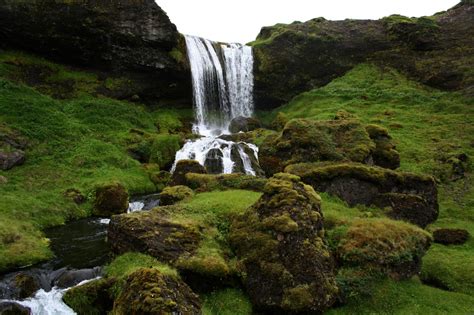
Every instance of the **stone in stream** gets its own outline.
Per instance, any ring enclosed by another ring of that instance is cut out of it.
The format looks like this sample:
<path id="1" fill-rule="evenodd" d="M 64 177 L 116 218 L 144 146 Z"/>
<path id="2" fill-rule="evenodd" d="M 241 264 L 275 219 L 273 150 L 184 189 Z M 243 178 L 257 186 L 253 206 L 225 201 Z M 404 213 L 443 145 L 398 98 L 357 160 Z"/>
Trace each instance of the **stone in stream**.
<path id="1" fill-rule="evenodd" d="M 207 154 L 206 156 L 205 165 L 204 165 L 206 169 L 209 174 L 219 174 L 223 173 L 224 169 L 223 162 L 223 154 L 221 150 L 216 148 L 215 149 L 211 149 Z"/>
<path id="2" fill-rule="evenodd" d="M 128 198 L 129 198 L 127 189 L 123 185 L 119 183 L 110 183 L 97 187 L 95 191 L 95 196 L 93 214 L 96 216 L 105 217 L 109 217 L 115 214 L 125 213 L 127 210 L 129 205 Z"/>
<path id="3" fill-rule="evenodd" d="M 0 314 L 3 315 L 30 315 L 31 313 L 29 308 L 13 302 L 0 302 Z"/>

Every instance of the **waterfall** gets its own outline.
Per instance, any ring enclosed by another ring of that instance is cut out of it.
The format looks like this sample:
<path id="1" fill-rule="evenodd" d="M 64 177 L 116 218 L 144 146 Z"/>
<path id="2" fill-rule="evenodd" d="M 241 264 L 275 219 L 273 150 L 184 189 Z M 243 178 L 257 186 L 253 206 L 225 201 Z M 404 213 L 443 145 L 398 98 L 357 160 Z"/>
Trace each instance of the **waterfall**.
<path id="1" fill-rule="evenodd" d="M 228 128 L 232 119 L 238 117 L 251 117 L 254 111 L 253 94 L 253 69 L 254 61 L 251 47 L 239 44 L 223 44 L 193 36 L 186 36 L 187 50 L 191 68 L 195 117 L 196 121 L 193 127 L 193 132 L 201 136 L 201 138 L 187 142 L 181 150 L 177 152 L 172 171 L 174 171 L 177 161 L 185 159 L 194 159 L 207 168 L 210 173 L 222 173 L 226 174 L 240 172 L 250 175 L 257 175 L 254 169 L 258 164 L 258 148 L 254 145 L 243 142 L 234 142 L 220 138 L 220 136 L 229 134 Z"/>

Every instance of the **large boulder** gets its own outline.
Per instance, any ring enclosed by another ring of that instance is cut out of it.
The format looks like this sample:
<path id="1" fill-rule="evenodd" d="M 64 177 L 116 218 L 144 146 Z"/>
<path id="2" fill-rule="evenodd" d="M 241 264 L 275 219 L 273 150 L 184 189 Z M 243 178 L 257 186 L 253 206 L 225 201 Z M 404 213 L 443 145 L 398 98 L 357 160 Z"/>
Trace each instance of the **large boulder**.
<path id="1" fill-rule="evenodd" d="M 128 252 L 142 252 L 154 257 L 163 262 L 173 262 L 183 255 L 188 255 L 192 253 L 197 249 L 201 239 L 201 235 L 198 227 L 190 224 L 175 222 L 170 220 L 161 212 L 155 209 L 150 211 L 113 216 L 108 228 L 108 242 L 112 251 L 116 254 L 122 254 Z"/>
<path id="2" fill-rule="evenodd" d="M 467 0 L 452 9 L 428 18 L 411 18 L 399 16 L 391 16 L 377 21 L 371 20 L 353 20 L 329 21 L 322 18 L 316 18 L 303 23 L 281 24 L 263 28 L 257 38 L 252 44 L 255 58 L 255 100 L 257 108 L 274 108 L 289 101 L 298 94 L 327 84 L 337 77 L 341 76 L 358 64 L 368 60 L 395 68 L 424 83 L 438 88 L 462 90 L 472 93 L 473 76 L 469 69 L 473 66 L 474 36 L 474 5 Z"/>
<path id="3" fill-rule="evenodd" d="M 93 214 L 97 216 L 104 217 L 110 217 L 111 215 L 123 213 L 127 211 L 129 204 L 128 205 L 129 198 L 128 191 L 122 184 L 118 183 L 111 183 L 102 185 L 96 188 L 95 193 L 94 205 Z"/>
<path id="4" fill-rule="evenodd" d="M 259 156 L 260 164 L 267 175 L 283 171 L 286 166 L 297 163 L 327 161 L 350 161 L 384 166 L 395 167 L 399 165 L 398 151 L 396 152 L 388 134 L 385 129 L 373 125 L 366 127 L 357 120 L 352 118 L 343 119 L 338 118 L 327 121 L 318 121 L 303 119 L 293 119 L 287 123 L 281 133 L 268 136 L 260 147 Z M 377 129 L 381 135 L 371 131 Z"/>
<path id="5" fill-rule="evenodd" d="M 243 267 L 243 281 L 252 302 L 257 309 L 275 313 L 322 312 L 333 304 L 338 291 L 333 271 L 333 260 L 324 239 L 323 219 L 320 204 L 320 198 L 311 187 L 302 183 L 298 177 L 288 174 L 277 174 L 266 183 L 263 196 L 243 215 L 235 220 L 231 226 L 230 240 Z"/>
<path id="6" fill-rule="evenodd" d="M 160 205 L 165 206 L 174 204 L 185 199 L 193 196 L 194 194 L 193 190 L 187 186 L 183 186 L 179 185 L 180 186 L 172 186 L 164 188 L 160 195 Z"/>
<path id="7" fill-rule="evenodd" d="M 205 167 L 201 165 L 198 161 L 192 160 L 181 160 L 177 162 L 177 163 L 171 179 L 170 186 L 186 185 L 186 174 L 190 173 L 205 174 L 207 173 Z"/>
<path id="8" fill-rule="evenodd" d="M 286 167 L 287 172 L 301 177 L 304 182 L 311 185 L 316 191 L 327 192 L 340 198 L 352 206 L 360 204 L 369 206 L 373 205 L 383 208 L 389 208 L 388 215 L 395 219 L 405 220 L 423 227 L 435 221 L 438 217 L 437 187 L 433 178 L 429 176 L 398 172 L 378 167 L 373 167 L 357 163 L 340 163 L 336 164 L 312 163 L 302 163 Z"/>
<path id="9" fill-rule="evenodd" d="M 337 247 L 338 258 L 342 261 L 342 264 L 349 266 L 359 266 L 367 270 L 374 269 L 383 273 L 395 279 L 407 279 L 417 274 L 421 271 L 421 259 L 428 249 L 431 243 L 431 236 L 425 231 L 407 223 L 385 219 L 360 219 L 353 222 L 348 228 L 341 238 Z"/>
<path id="10" fill-rule="evenodd" d="M 146 315 L 159 314 L 183 314 L 196 315 L 201 314 L 201 306 L 199 298 L 183 281 L 176 277 L 165 275 L 156 269 L 150 268 L 144 268 L 136 271 L 129 275 L 120 293 L 114 303 L 113 314 L 142 314 Z"/>
<path id="11" fill-rule="evenodd" d="M 64 63 L 99 69 L 106 72 L 116 73 L 128 78 L 127 87 L 120 97 L 130 98 L 134 95 L 138 95 L 142 101 L 164 98 L 180 99 L 184 97 L 191 101 L 191 86 L 184 40 L 166 14 L 153 0 L 125 1 L 114 0 L 110 1 L 57 1 L 53 0 L 37 1 L 18 1 L 0 0 L 0 45 L 5 48 L 26 50 Z"/>
<path id="12" fill-rule="evenodd" d="M 229 127 L 229 131 L 232 133 L 247 132 L 255 130 L 259 128 L 261 128 L 261 124 L 259 120 L 255 118 L 251 117 L 244 117 L 240 116 L 231 120 Z"/>

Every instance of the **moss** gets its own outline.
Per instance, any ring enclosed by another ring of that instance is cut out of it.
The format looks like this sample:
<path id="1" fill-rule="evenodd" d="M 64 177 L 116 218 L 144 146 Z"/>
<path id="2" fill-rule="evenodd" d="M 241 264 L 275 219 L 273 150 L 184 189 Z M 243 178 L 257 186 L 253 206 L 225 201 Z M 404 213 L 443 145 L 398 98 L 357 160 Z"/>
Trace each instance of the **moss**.
<path id="1" fill-rule="evenodd" d="M 304 310 L 307 306 L 312 304 L 314 302 L 312 294 L 312 290 L 310 289 L 309 285 L 299 285 L 299 286 L 285 290 L 283 299 L 282 304 L 284 308 L 289 310 L 294 311 Z"/>
<path id="2" fill-rule="evenodd" d="M 178 185 L 186 185 L 186 174 L 191 173 L 206 174 L 207 172 L 204 166 L 200 165 L 198 161 L 192 160 L 181 160 L 177 162 L 174 172 L 172 176 L 171 186 Z"/>
<path id="3" fill-rule="evenodd" d="M 226 289 L 220 290 L 204 295 L 203 299 L 204 299 L 202 311 L 203 315 L 252 315 L 252 305 L 245 293 L 238 289 L 230 288 Z"/>
<path id="4" fill-rule="evenodd" d="M 194 189 L 201 191 L 226 190 L 233 189 L 241 189 L 257 191 L 262 191 L 264 186 L 266 182 L 266 179 L 253 176 L 249 176 L 240 174 L 233 174 L 217 175 L 205 174 L 187 173 L 186 176 L 186 181 L 188 186 Z"/>
<path id="5" fill-rule="evenodd" d="M 288 122 L 290 120 L 286 114 L 282 112 L 278 112 L 278 113 L 274 119 L 271 123 L 272 130 L 273 129 L 277 131 L 281 131 L 285 126 Z"/>
<path id="6" fill-rule="evenodd" d="M 418 265 L 422 257 L 430 246 L 431 240 L 430 234 L 416 227 L 406 223 L 387 219 L 357 219 L 348 227 L 346 235 L 342 237 L 337 250 L 341 258 L 346 264 L 364 266 L 381 270 L 397 277 L 408 277 L 417 272 Z"/>
<path id="7" fill-rule="evenodd" d="M 126 212 L 128 208 L 128 192 L 126 188 L 120 183 L 111 183 L 97 187 L 95 191 L 94 208 L 94 215 L 99 216 L 108 217 L 114 214 L 118 214 Z"/>
<path id="8" fill-rule="evenodd" d="M 163 263 L 158 261 L 157 259 L 147 255 L 139 253 L 126 253 L 126 254 L 116 257 L 110 264 L 105 267 L 104 271 L 106 276 L 112 278 L 122 278 L 141 268 L 155 268 L 165 275 L 172 277 L 178 277 L 177 271 L 173 268 Z"/>
<path id="9" fill-rule="evenodd" d="M 193 293 L 189 287 L 178 279 L 164 275 L 156 269 L 142 268 L 132 273 L 128 276 L 124 285 L 120 293 L 116 298 L 112 314 L 170 314 L 174 313 L 193 314 L 199 313 L 200 309 L 200 302 L 198 297 Z"/>
<path id="10" fill-rule="evenodd" d="M 113 304 L 113 299 L 111 289 L 115 281 L 114 279 L 99 279 L 67 290 L 63 297 L 63 301 L 79 315 L 97 315 L 106 313 L 112 310 Z"/>
<path id="11" fill-rule="evenodd" d="M 20 289 L 19 296 L 21 299 L 25 299 L 30 297 L 34 295 L 40 288 L 40 287 L 37 281 L 31 275 L 23 274 L 25 273 L 20 273 L 15 276 L 14 283 L 15 281 L 15 286 Z"/>
<path id="12" fill-rule="evenodd" d="M 276 231 L 279 232 L 285 233 L 294 232 L 298 230 L 298 224 L 290 217 L 288 213 L 284 213 L 286 214 L 265 218 L 262 223 L 265 227 Z"/>
<path id="13" fill-rule="evenodd" d="M 184 200 L 184 199 L 192 197 L 194 194 L 193 190 L 186 186 L 172 186 L 164 188 L 160 195 L 160 204 L 164 206 L 169 205 L 171 205 L 177 202 Z"/>

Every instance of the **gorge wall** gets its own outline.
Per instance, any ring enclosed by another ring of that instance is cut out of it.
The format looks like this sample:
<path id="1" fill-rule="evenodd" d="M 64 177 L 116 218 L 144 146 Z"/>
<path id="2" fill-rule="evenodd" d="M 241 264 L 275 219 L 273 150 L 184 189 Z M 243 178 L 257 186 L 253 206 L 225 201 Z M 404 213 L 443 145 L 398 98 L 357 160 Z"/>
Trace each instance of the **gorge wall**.
<path id="1" fill-rule="evenodd" d="M 77 1 L 62 1 L 46 0 L 24 1 L 0 0 L 0 48 L 18 49 L 35 53 L 56 61 L 106 72 L 106 75 L 115 75 L 124 76 L 131 81 L 125 89 L 112 97 L 129 98 L 137 94 L 143 102 L 150 101 L 184 99 L 191 105 L 192 92 L 184 39 L 178 32 L 175 25 L 171 23 L 166 13 L 152 0 L 121 0 L 101 1 L 97 0 Z"/>
<path id="2" fill-rule="evenodd" d="M 395 15 L 378 20 L 357 20 L 329 21 L 322 18 L 317 18 L 304 23 L 280 24 L 270 27 L 264 27 L 253 44 L 255 57 L 255 95 L 257 108 L 273 108 L 285 103 L 298 94 L 327 84 L 335 78 L 342 75 L 359 63 L 368 61 L 400 70 L 412 78 L 430 86 L 446 90 L 460 90 L 471 95 L 474 94 L 474 12 L 473 1 L 464 1 L 451 9 L 431 17 L 411 18 Z"/>

